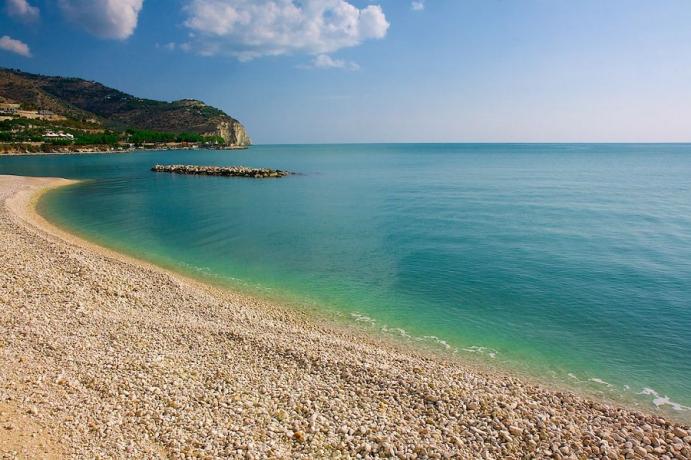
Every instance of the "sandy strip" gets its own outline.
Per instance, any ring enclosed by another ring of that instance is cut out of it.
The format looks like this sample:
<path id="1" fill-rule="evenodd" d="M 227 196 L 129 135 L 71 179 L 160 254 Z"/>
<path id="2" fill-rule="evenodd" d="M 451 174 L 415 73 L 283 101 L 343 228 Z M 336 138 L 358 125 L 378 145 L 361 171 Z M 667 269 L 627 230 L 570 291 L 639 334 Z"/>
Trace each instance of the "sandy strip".
<path id="1" fill-rule="evenodd" d="M 32 201 L 42 190 L 69 182 L 63 180 L 0 176 L 0 458 L 375 458 L 691 458 L 691 437 L 688 428 L 660 418 L 587 400 L 573 394 L 546 389 L 509 376 L 499 377 L 475 371 L 456 363 L 404 350 L 360 335 L 305 319 L 302 315 L 257 299 L 217 289 L 87 243 L 48 224 L 33 211 Z"/>

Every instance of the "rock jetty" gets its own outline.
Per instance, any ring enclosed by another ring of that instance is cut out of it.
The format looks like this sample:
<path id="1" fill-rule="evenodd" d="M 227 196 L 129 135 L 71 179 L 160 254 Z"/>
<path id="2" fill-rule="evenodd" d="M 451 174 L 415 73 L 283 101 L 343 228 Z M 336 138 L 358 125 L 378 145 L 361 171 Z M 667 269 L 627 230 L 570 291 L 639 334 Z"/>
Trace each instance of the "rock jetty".
<path id="1" fill-rule="evenodd" d="M 162 172 L 178 174 L 193 175 L 223 176 L 228 177 L 270 178 L 276 178 L 283 177 L 293 174 L 287 171 L 262 168 L 254 168 L 242 166 L 231 166 L 227 167 L 213 166 L 179 165 L 154 165 L 151 170 L 154 172 Z"/>

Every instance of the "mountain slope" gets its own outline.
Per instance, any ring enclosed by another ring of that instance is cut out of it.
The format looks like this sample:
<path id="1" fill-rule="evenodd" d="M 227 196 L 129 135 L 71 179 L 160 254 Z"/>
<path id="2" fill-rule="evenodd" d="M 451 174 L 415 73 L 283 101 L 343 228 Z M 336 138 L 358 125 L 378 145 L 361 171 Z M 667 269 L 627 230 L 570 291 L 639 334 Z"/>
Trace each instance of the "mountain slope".
<path id="1" fill-rule="evenodd" d="M 53 77 L 31 74 L 20 71 L 0 68 L 0 96 L 36 108 L 44 109 L 73 119 L 95 119 L 105 127 L 124 130 L 128 128 L 169 132 L 190 132 L 210 136 L 222 136 L 227 144 L 243 146 L 251 143 L 250 139 L 241 123 L 223 112 L 200 101 L 189 99 L 167 102 L 139 98 L 95 82 L 76 78 Z"/>

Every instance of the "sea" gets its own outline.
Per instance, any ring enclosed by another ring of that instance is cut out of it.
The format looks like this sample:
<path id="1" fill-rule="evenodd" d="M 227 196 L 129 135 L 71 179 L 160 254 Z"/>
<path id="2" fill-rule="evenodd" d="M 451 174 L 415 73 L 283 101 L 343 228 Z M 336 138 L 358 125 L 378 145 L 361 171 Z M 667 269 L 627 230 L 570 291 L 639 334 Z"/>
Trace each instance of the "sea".
<path id="1" fill-rule="evenodd" d="M 691 421 L 691 144 L 346 144 L 342 145 L 261 145 L 234 151 L 188 150 L 101 154 L 0 157 L 0 174 L 66 177 L 84 181 L 46 194 L 38 204 L 38 211 L 50 221 L 99 244 L 214 283 L 275 300 L 295 308 L 439 354 L 524 375 L 538 381 Z M 149 171 L 154 164 L 239 165 L 285 169 L 297 174 L 277 180 L 174 175 Z"/>

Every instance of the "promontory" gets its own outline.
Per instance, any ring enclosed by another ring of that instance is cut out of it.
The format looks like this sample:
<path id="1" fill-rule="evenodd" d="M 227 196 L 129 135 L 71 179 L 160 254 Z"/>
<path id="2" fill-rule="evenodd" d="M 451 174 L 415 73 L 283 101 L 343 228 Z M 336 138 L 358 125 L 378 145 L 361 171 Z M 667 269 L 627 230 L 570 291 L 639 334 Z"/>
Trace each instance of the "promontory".
<path id="1" fill-rule="evenodd" d="M 140 148 L 193 148 L 200 147 L 223 148 L 245 148 L 252 142 L 244 126 L 237 120 L 221 110 L 196 99 L 185 99 L 168 102 L 137 97 L 93 81 L 76 78 L 36 75 L 17 70 L 0 68 L 0 153 L 67 152 L 117 150 Z"/>

